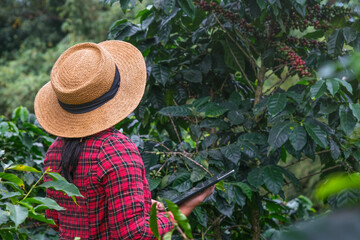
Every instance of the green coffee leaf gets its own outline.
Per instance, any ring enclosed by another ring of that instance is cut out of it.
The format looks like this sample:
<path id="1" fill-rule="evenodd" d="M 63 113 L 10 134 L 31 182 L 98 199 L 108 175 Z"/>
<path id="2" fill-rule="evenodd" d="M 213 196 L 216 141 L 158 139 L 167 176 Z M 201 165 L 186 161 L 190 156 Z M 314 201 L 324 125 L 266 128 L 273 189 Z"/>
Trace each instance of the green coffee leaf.
<path id="1" fill-rule="evenodd" d="M 192 1 L 190 0 L 177 0 L 177 1 L 181 7 L 181 8 L 185 13 L 188 16 L 193 19 L 195 18 L 195 8 Z"/>
<path id="2" fill-rule="evenodd" d="M 182 69 L 183 78 L 189 82 L 196 83 L 201 83 L 202 81 L 202 74 L 199 70 L 193 69 L 184 69 L 183 71 Z"/>
<path id="3" fill-rule="evenodd" d="M 0 173 L 0 178 L 12 182 L 16 184 L 22 188 L 26 187 L 25 186 L 24 183 L 20 178 L 13 174 L 7 173 Z"/>
<path id="4" fill-rule="evenodd" d="M 238 182 L 234 184 L 236 186 L 240 187 L 240 188 L 245 195 L 246 195 L 249 200 L 251 200 L 252 196 L 252 190 L 248 184 L 242 182 Z"/>
<path id="5" fill-rule="evenodd" d="M 46 171 L 46 174 L 54 181 L 60 180 L 64 181 L 68 181 L 58 173 L 56 172 L 50 172 Z"/>
<path id="6" fill-rule="evenodd" d="M 199 168 L 194 168 L 192 172 L 191 173 L 190 178 L 191 182 L 197 182 L 202 180 L 206 175 L 207 174 L 203 169 Z"/>
<path id="7" fill-rule="evenodd" d="M 353 89 L 351 85 L 352 84 L 350 84 L 345 80 L 343 80 L 336 78 L 333 79 L 339 82 L 339 83 L 347 89 L 347 91 L 351 93 L 351 94 L 353 93 Z"/>
<path id="8" fill-rule="evenodd" d="M 55 225 L 55 223 L 52 219 L 48 219 L 42 214 L 34 213 L 30 211 L 29 212 L 29 217 L 45 223 Z"/>
<path id="9" fill-rule="evenodd" d="M 63 180 L 58 180 L 56 181 L 49 181 L 42 183 L 44 184 L 39 185 L 39 187 L 49 188 L 66 193 L 68 196 L 73 197 L 77 196 L 78 197 L 83 197 L 80 192 L 78 188 L 73 184 Z"/>
<path id="10" fill-rule="evenodd" d="M 300 151 L 306 145 L 307 139 L 307 135 L 305 130 L 302 126 L 298 125 L 296 125 L 291 133 L 289 138 L 291 143 L 293 147 L 296 151 Z"/>
<path id="11" fill-rule="evenodd" d="M 332 175 L 328 177 L 319 184 L 317 188 L 315 196 L 320 200 L 325 200 L 330 196 L 336 194 L 345 189 L 359 189 L 360 187 L 360 177 L 359 173 L 354 173 L 350 174 L 342 174 Z"/>
<path id="12" fill-rule="evenodd" d="M 327 135 L 320 127 L 320 126 L 313 124 L 315 123 L 309 122 L 304 122 L 304 125 L 306 130 L 309 135 L 314 141 L 317 144 L 323 148 L 327 148 L 328 146 Z"/>
<path id="13" fill-rule="evenodd" d="M 340 87 L 340 86 L 339 82 L 333 79 L 330 79 L 326 80 L 326 85 L 328 90 L 332 96 L 336 96 L 335 95 L 338 91 Z"/>
<path id="14" fill-rule="evenodd" d="M 336 143 L 336 142 L 332 140 L 328 141 L 330 142 L 330 147 L 331 155 L 334 160 L 336 160 L 341 156 L 341 152 L 339 147 Z"/>
<path id="15" fill-rule="evenodd" d="M 36 206 L 35 210 L 52 209 L 59 211 L 64 210 L 66 209 L 57 204 L 57 202 L 50 198 L 44 197 L 34 197 L 32 198 L 28 198 L 23 201 L 25 201 L 33 203 L 39 204 L 41 205 Z"/>
<path id="16" fill-rule="evenodd" d="M 275 194 L 278 194 L 280 191 L 283 185 L 283 179 L 282 172 L 275 166 L 269 165 L 264 167 L 264 173 L 263 171 L 264 181 L 265 185 L 269 191 Z"/>
<path id="17" fill-rule="evenodd" d="M 274 116 L 276 115 L 284 109 L 286 105 L 287 101 L 286 94 L 281 93 L 277 93 L 269 97 L 267 104 L 267 108 L 271 115 Z"/>
<path id="18" fill-rule="evenodd" d="M 37 173 L 42 172 L 32 167 L 21 164 L 16 164 L 18 165 L 13 165 L 5 169 L 6 170 L 24 171 L 31 172 L 35 172 Z"/>
<path id="19" fill-rule="evenodd" d="M 3 211 L 1 208 L 0 211 L 0 225 L 7 222 L 9 220 L 9 216 L 11 214 L 7 211 Z"/>
<path id="20" fill-rule="evenodd" d="M 236 143 L 239 148 L 239 150 L 247 155 L 251 158 L 255 158 L 258 154 L 258 148 L 254 145 L 250 143 L 246 142 L 242 142 L 240 141 Z"/>
<path id="21" fill-rule="evenodd" d="M 227 146 L 221 148 L 221 152 L 224 156 L 235 164 L 239 164 L 238 163 L 241 158 L 241 154 L 240 147 L 236 144 L 231 144 Z"/>
<path id="22" fill-rule="evenodd" d="M 264 183 L 263 170 L 262 168 L 253 168 L 248 174 L 247 179 L 250 184 L 255 187 L 261 186 Z"/>
<path id="23" fill-rule="evenodd" d="M 222 115 L 229 110 L 220 105 L 216 103 L 212 102 L 209 102 L 205 107 L 205 116 L 208 117 L 218 117 Z"/>
<path id="24" fill-rule="evenodd" d="M 285 168 L 279 166 L 275 166 L 284 174 L 284 176 L 292 182 L 295 186 L 300 187 L 301 187 L 301 184 L 298 178 L 290 171 Z"/>
<path id="25" fill-rule="evenodd" d="M 18 228 L 19 225 L 24 222 L 27 217 L 28 217 L 28 209 L 24 207 L 18 205 L 14 205 L 10 203 L 6 203 L 6 208 L 10 213 L 10 219 L 15 223 L 15 227 Z"/>
<path id="26" fill-rule="evenodd" d="M 355 40 L 357 37 L 357 32 L 355 28 L 349 27 L 344 27 L 343 30 L 343 35 L 346 42 L 348 44 Z"/>
<path id="27" fill-rule="evenodd" d="M 156 201 L 154 204 L 153 202 L 150 213 L 150 217 L 149 222 L 151 231 L 156 238 L 160 240 L 161 238 L 159 232 L 157 218 L 157 207 L 156 209 L 157 204 Z"/>
<path id="28" fill-rule="evenodd" d="M 320 98 L 324 93 L 326 89 L 326 87 L 324 83 L 325 83 L 325 81 L 320 79 L 321 80 L 318 80 L 315 84 L 311 86 L 310 91 L 310 97 L 314 99 Z"/>
<path id="29" fill-rule="evenodd" d="M 351 109 L 354 116 L 355 117 L 356 117 L 359 122 L 360 120 L 360 104 L 356 103 L 352 103 L 348 106 L 350 106 L 350 110 Z"/>
<path id="30" fill-rule="evenodd" d="M 148 178 L 148 180 L 150 191 L 152 191 L 157 188 L 160 184 L 161 183 L 161 179 L 153 178 L 149 177 L 151 178 Z"/>
<path id="31" fill-rule="evenodd" d="M 357 120 L 355 118 L 353 114 L 353 112 L 351 112 L 349 107 L 342 105 L 341 105 L 339 109 L 340 120 L 340 124 L 341 128 L 345 133 L 346 135 L 350 135 L 353 131 L 356 125 Z"/>
<path id="32" fill-rule="evenodd" d="M 24 107 L 21 106 L 17 108 L 13 111 L 12 117 L 13 121 L 17 121 L 19 119 L 22 121 L 20 122 L 25 122 L 27 119 L 29 114 L 28 110 Z"/>
<path id="33" fill-rule="evenodd" d="M 341 53 L 344 43 L 344 38 L 343 33 L 341 29 L 335 29 L 331 35 L 329 37 L 327 44 L 328 53 L 331 55 L 337 55 Z"/>
<path id="34" fill-rule="evenodd" d="M 169 116 L 169 115 L 175 117 L 183 117 L 187 116 L 191 114 L 191 112 L 187 107 L 183 106 L 170 106 L 168 107 L 163 108 L 158 112 L 162 115 Z"/>
<path id="35" fill-rule="evenodd" d="M 180 192 L 184 192 L 190 189 L 191 187 L 190 175 L 189 173 L 186 173 L 182 174 L 176 178 L 172 185 L 173 189 L 174 189 Z"/>
<path id="36" fill-rule="evenodd" d="M 188 238 L 193 238 L 192 234 L 191 227 L 188 220 L 184 214 L 179 210 L 178 206 L 169 200 L 165 199 L 165 201 L 168 207 L 168 211 L 169 209 L 173 214 L 175 219 L 183 230 L 185 234 Z"/>
<path id="37" fill-rule="evenodd" d="M 172 230 L 164 234 L 163 239 L 161 240 L 171 240 L 172 239 L 172 235 L 175 229 L 174 227 Z"/>
<path id="38" fill-rule="evenodd" d="M 14 197 L 23 195 L 19 192 L 1 192 L 2 198 L 1 196 L 1 200 Z"/>
<path id="39" fill-rule="evenodd" d="M 227 116 L 229 120 L 232 125 L 238 125 L 243 123 L 245 119 L 241 111 L 239 110 L 233 110 L 228 112 Z"/>
<path id="40" fill-rule="evenodd" d="M 157 65 L 153 67 L 152 68 L 151 73 L 155 80 L 164 86 L 166 85 L 166 84 L 170 79 L 170 69 L 166 66 L 161 65 Z"/>
<path id="41" fill-rule="evenodd" d="M 282 146 L 288 139 L 291 134 L 293 129 L 294 129 L 294 124 L 290 122 L 281 122 L 272 127 L 269 134 L 269 136 L 268 141 L 269 145 L 276 149 Z"/>
<path id="42" fill-rule="evenodd" d="M 235 185 L 233 189 L 234 197 L 234 199 L 238 205 L 242 207 L 245 206 L 246 202 L 246 196 L 243 192 L 240 187 Z"/>
<path id="43" fill-rule="evenodd" d="M 199 206 L 195 208 L 192 213 L 195 215 L 197 222 L 201 224 L 202 226 L 206 227 L 207 225 L 208 220 L 208 216 L 206 212 L 202 207 Z"/>

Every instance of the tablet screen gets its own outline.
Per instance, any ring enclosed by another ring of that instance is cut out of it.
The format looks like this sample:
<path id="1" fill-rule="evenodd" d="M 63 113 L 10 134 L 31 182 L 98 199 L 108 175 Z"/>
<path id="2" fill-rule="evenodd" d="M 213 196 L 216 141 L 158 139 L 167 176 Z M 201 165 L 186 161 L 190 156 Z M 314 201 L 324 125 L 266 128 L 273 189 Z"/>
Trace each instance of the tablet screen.
<path id="1" fill-rule="evenodd" d="M 220 181 L 225 178 L 231 175 L 231 174 L 235 172 L 234 168 L 233 170 L 225 172 L 225 171 L 222 172 L 215 176 L 214 176 L 207 180 L 199 184 L 188 191 L 182 195 L 171 201 L 178 205 L 180 205 L 187 200 L 192 197 L 200 193 L 204 190 Z"/>

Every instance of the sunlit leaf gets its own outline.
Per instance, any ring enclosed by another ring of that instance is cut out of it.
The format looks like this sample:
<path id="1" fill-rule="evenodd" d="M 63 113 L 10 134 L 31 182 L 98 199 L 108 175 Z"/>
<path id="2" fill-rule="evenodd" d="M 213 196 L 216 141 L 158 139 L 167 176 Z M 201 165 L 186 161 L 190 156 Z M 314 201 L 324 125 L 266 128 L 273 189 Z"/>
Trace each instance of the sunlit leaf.
<path id="1" fill-rule="evenodd" d="M 31 172 L 35 172 L 37 173 L 42 172 L 32 167 L 21 164 L 16 164 L 18 165 L 13 165 L 5 169 L 6 170 L 24 171 Z"/>
<path id="2" fill-rule="evenodd" d="M 279 169 L 274 166 L 269 165 L 269 166 L 264 167 L 263 176 L 265 185 L 270 192 L 277 194 L 279 193 L 283 185 L 283 178 L 282 173 Z"/>
<path id="3" fill-rule="evenodd" d="M 10 203 L 6 203 L 6 208 L 10 213 L 10 218 L 15 224 L 16 229 L 21 223 L 23 223 L 28 216 L 28 209 L 24 207 L 18 205 L 14 205 Z"/>
<path id="4" fill-rule="evenodd" d="M 153 203 L 150 212 L 150 217 L 149 222 L 151 231 L 156 238 L 160 240 L 161 238 L 159 232 L 157 218 L 157 202 Z"/>
<path id="5" fill-rule="evenodd" d="M 192 238 L 193 238 L 192 234 L 191 225 L 190 225 L 188 220 L 184 214 L 180 211 L 178 206 L 169 200 L 165 199 L 165 201 L 168 207 L 168 211 L 169 209 L 173 214 L 175 219 L 181 227 L 185 233 L 187 237 Z"/>

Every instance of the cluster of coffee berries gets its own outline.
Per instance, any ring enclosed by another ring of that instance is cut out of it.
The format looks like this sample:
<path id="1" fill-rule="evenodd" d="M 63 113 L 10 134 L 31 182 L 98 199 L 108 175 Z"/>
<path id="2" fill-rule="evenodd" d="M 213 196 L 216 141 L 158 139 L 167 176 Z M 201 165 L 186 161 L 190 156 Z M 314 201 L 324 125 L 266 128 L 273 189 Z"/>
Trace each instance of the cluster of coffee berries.
<path id="1" fill-rule="evenodd" d="M 285 65 L 290 64 L 292 69 L 295 69 L 301 77 L 306 76 L 311 76 L 311 74 L 308 67 L 306 65 L 305 61 L 299 56 L 295 53 L 296 52 L 289 47 L 284 44 L 280 47 L 280 51 L 284 57 L 285 58 L 284 63 Z"/>
<path id="2" fill-rule="evenodd" d="M 312 39 L 309 40 L 305 38 L 298 38 L 293 36 L 289 36 L 291 37 L 287 38 L 286 43 L 290 45 L 303 47 L 312 48 L 312 49 L 315 48 L 325 51 L 327 49 L 326 44 L 325 42 L 322 42 Z"/>
<path id="3" fill-rule="evenodd" d="M 308 12 L 304 20 L 302 16 L 300 16 L 298 12 L 295 10 L 293 8 L 289 15 L 289 18 L 284 18 L 283 20 L 286 25 L 294 29 L 297 29 L 303 32 L 304 31 L 310 26 L 312 26 L 316 29 L 319 29 L 324 31 L 328 30 L 330 26 L 328 20 L 322 18 L 318 18 L 317 15 L 312 14 L 312 12 Z"/>
<path id="4" fill-rule="evenodd" d="M 155 170 L 153 170 L 148 174 L 152 177 L 161 177 L 162 175 L 161 171 L 159 172 Z"/>
<path id="5" fill-rule="evenodd" d="M 291 10 L 288 18 L 286 17 L 282 20 L 287 26 L 301 31 L 305 31 L 309 26 L 313 26 L 316 30 L 317 29 L 324 31 L 329 30 L 330 26 L 329 22 L 336 17 L 344 17 L 352 12 L 350 8 L 346 8 L 339 6 L 331 6 L 325 5 L 321 6 L 317 4 L 312 5 L 308 5 L 306 9 L 306 15 L 304 21 L 303 17 L 294 9 Z"/>
<path id="6" fill-rule="evenodd" d="M 245 18 L 242 18 L 240 22 L 240 26 L 242 30 L 246 31 L 251 33 L 254 32 L 254 28 L 252 24 L 247 22 Z"/>
<path id="7" fill-rule="evenodd" d="M 214 2 L 208 2 L 204 0 L 195 0 L 195 5 L 197 5 L 200 9 L 204 11 L 215 12 L 220 15 L 224 16 L 228 21 L 230 21 L 234 23 L 238 21 L 237 19 L 238 19 L 232 11 L 226 10 L 221 7 L 218 3 Z"/>
<path id="8" fill-rule="evenodd" d="M 342 6 L 336 6 L 322 5 L 320 8 L 320 5 L 316 4 L 312 5 L 307 6 L 307 16 L 309 20 L 313 19 L 317 19 L 319 21 L 331 21 L 333 18 L 338 17 L 343 17 L 351 13 L 351 9 L 350 8 L 346 8 Z"/>

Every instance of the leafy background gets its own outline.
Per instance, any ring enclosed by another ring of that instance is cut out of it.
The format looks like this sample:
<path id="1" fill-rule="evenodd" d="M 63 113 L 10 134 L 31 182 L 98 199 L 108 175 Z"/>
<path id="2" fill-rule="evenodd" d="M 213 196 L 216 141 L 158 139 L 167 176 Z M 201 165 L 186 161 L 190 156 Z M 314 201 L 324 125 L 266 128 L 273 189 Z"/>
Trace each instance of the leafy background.
<path id="1" fill-rule="evenodd" d="M 0 29 L 9 40 L 1 51 L 0 81 L 1 93 L 0 109 L 5 116 L 1 119 L 0 154 L 3 160 L 3 171 L 8 174 L 8 166 L 23 164 L 41 169 L 43 155 L 53 139 L 40 128 L 32 114 L 22 107 L 11 110 L 21 104 L 32 110 L 33 97 L 39 87 L 48 80 L 52 64 L 63 50 L 77 41 L 101 41 L 107 38 L 131 42 L 142 51 L 147 63 L 148 80 L 144 98 L 134 113 L 116 126 L 138 146 L 143 158 L 153 198 L 162 200 L 175 198 L 200 182 L 223 170 L 235 169 L 236 173 L 231 178 L 217 184 L 214 195 L 197 208 L 188 218 L 195 239 L 287 239 L 297 233 L 291 226 L 292 222 L 316 219 L 318 214 L 356 205 L 359 199 L 357 179 L 352 177 L 337 189 L 330 185 L 320 185 L 332 194 L 317 197 L 322 203 L 312 195 L 316 184 L 333 173 L 358 174 L 360 154 L 358 139 L 360 114 L 358 79 L 360 75 L 358 50 L 360 46 L 358 3 L 354 1 L 278 0 L 237 1 L 227 0 L 222 1 L 160 0 L 137 2 L 128 0 L 96 2 L 89 0 L 85 10 L 79 7 L 79 1 L 68 0 L 42 3 L 27 1 L 28 5 L 9 1 L 7 11 L 1 11 L 2 18 L 8 20 Z M 7 218 L 0 224 L 0 235 L 25 239 L 36 234 L 44 239 L 56 236 L 54 231 L 37 228 L 33 217 L 19 222 Z M 18 188 L 20 195 L 1 199 L 1 210 L 10 215 L 9 202 L 18 206 L 23 198 Z M 41 177 L 41 173 L 28 173 L 19 175 L 28 189 Z M 54 19 L 52 31 L 39 23 L 44 18 Z M 310 239 L 315 233 L 306 223 L 301 231 Z M 35 31 L 28 30 L 38 28 L 41 33 L 52 32 L 53 36 L 45 39 Z M 43 196 L 43 190 L 32 191 L 33 196 Z M 322 231 L 329 239 L 338 235 L 326 235 L 329 231 Z M 173 238 L 182 238 L 178 232 L 174 232 Z M 34 9 L 42 9 L 41 13 L 33 14 Z M 344 235 L 345 231 L 339 226 L 337 230 Z M 27 211 L 33 211 L 29 205 Z"/>

